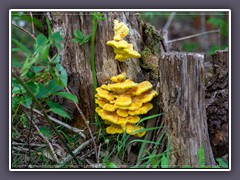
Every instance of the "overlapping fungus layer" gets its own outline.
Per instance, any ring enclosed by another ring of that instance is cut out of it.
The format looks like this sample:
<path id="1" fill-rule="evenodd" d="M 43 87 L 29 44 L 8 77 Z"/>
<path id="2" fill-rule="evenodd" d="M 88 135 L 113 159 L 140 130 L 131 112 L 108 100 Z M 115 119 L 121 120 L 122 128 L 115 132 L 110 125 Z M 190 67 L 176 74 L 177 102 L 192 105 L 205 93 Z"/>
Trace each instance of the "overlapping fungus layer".
<path id="1" fill-rule="evenodd" d="M 113 40 L 107 42 L 107 45 L 111 46 L 113 48 L 115 55 L 116 53 L 115 59 L 122 62 L 130 58 L 140 58 L 140 54 L 136 51 L 133 50 L 133 45 L 128 43 L 128 42 L 122 39 L 129 34 L 129 29 L 123 22 L 119 23 L 118 20 L 114 20 L 114 36 Z"/>
<path id="2" fill-rule="evenodd" d="M 96 108 L 96 111 L 101 118 L 105 123 L 109 125 L 106 129 L 107 134 L 123 133 L 125 130 L 127 134 L 134 135 L 138 137 L 144 136 L 146 132 L 142 126 L 136 125 L 140 120 L 139 115 L 145 114 L 154 107 L 150 102 L 157 94 L 156 90 L 152 90 L 152 85 L 150 82 L 146 81 L 140 83 L 136 83 L 130 80 L 131 79 L 126 79 L 126 74 L 125 72 L 117 76 L 113 76 L 111 79 L 112 83 L 105 85 L 105 84 L 100 87 L 96 89 L 97 92 L 95 96 L 96 103 L 100 106 Z"/>

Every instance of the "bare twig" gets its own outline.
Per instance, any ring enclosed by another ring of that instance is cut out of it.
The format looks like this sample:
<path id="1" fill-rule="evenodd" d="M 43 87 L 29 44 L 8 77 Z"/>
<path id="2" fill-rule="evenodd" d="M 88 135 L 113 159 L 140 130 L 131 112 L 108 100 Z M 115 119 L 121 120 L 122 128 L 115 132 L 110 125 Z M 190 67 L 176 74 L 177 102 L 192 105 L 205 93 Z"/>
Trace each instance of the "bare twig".
<path id="1" fill-rule="evenodd" d="M 12 144 L 14 146 L 27 146 L 27 144 L 25 143 L 21 143 L 13 141 Z M 37 144 L 31 143 L 30 146 L 33 147 L 44 147 L 47 145 L 41 144 Z"/>
<path id="2" fill-rule="evenodd" d="M 35 128 L 38 132 L 42 138 L 48 145 L 52 153 L 54 161 L 55 160 L 58 164 L 59 162 L 59 160 L 56 154 L 52 145 L 47 138 L 43 135 L 38 127 L 32 120 L 32 112 L 31 110 L 31 115 L 29 116 L 26 112 L 27 117 L 30 122 Z M 30 146 L 29 148 L 29 153 L 30 151 Z M 29 165 L 28 163 L 28 165 L 27 168 Z"/>
<path id="3" fill-rule="evenodd" d="M 91 139 L 89 139 L 89 140 L 83 143 L 77 148 L 73 151 L 73 154 L 76 155 L 83 149 L 92 142 L 94 141 Z M 61 166 L 65 164 L 73 159 L 72 156 L 69 155 L 66 157 L 60 162 Z"/>
<path id="4" fill-rule="evenodd" d="M 163 28 L 163 31 L 167 31 L 172 22 L 172 21 L 175 16 L 176 12 L 172 12 L 168 18 L 168 19 Z"/>
<path id="5" fill-rule="evenodd" d="M 217 30 L 213 30 L 200 33 L 192 35 L 187 36 L 180 38 L 179 38 L 172 40 L 167 41 L 167 43 L 171 43 L 179 41 L 181 41 L 196 37 L 201 36 L 206 34 L 215 33 L 220 33 L 219 29 Z"/>
<path id="6" fill-rule="evenodd" d="M 42 137 L 45 142 L 46 140 L 46 142 L 48 145 L 53 155 L 54 160 L 58 163 L 59 163 L 59 160 L 56 154 L 52 145 L 48 140 L 41 132 L 38 127 L 34 122 L 33 124 L 35 128 L 39 133 L 41 137 Z"/>
<path id="7" fill-rule="evenodd" d="M 31 153 L 30 149 L 31 149 L 30 141 L 32 130 L 33 121 L 32 123 L 33 115 L 32 106 L 31 108 L 30 117 L 29 121 L 30 119 L 29 132 L 27 140 L 29 151 L 29 161 L 26 168 L 31 164 Z"/>
<path id="8" fill-rule="evenodd" d="M 17 28 L 26 33 L 35 40 L 36 40 L 35 36 L 25 29 L 17 25 L 13 24 L 12 25 Z"/>
<path id="9" fill-rule="evenodd" d="M 31 11 L 30 14 L 32 22 L 32 32 L 34 35 L 35 31 L 34 33 L 34 29 L 33 16 Z"/>
<path id="10" fill-rule="evenodd" d="M 12 147 L 12 149 L 17 151 L 26 152 L 27 154 L 28 150 L 27 148 L 19 147 Z"/>
<path id="11" fill-rule="evenodd" d="M 86 139 L 86 137 L 82 132 L 85 130 L 81 130 L 77 128 L 71 126 L 57 119 L 50 116 L 48 116 L 50 120 L 52 120 L 54 122 L 59 124 L 72 131 L 80 135 L 85 139 Z M 33 109 L 34 112 L 42 116 L 44 116 L 39 110 L 35 109 Z"/>
<path id="12" fill-rule="evenodd" d="M 86 126 L 88 130 L 92 140 L 93 140 L 94 149 L 97 163 L 99 163 L 97 148 L 96 143 L 93 136 L 92 131 L 88 124 L 85 116 L 80 108 L 77 103 L 74 102 L 74 104 L 76 107 L 78 111 Z M 71 94 L 71 93 L 67 87 L 65 88 L 67 92 Z"/>

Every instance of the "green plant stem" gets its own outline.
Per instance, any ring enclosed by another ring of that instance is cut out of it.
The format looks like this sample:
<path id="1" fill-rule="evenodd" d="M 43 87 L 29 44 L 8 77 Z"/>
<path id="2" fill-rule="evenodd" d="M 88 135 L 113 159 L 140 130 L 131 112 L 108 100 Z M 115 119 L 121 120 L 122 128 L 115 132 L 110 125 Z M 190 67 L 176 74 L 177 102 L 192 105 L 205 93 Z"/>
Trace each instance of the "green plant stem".
<path id="1" fill-rule="evenodd" d="M 91 63 L 90 63 L 91 65 L 92 75 L 94 91 L 94 94 L 96 94 L 97 82 L 97 78 L 95 66 L 95 39 L 97 27 L 98 21 L 94 15 L 92 17 L 92 27 L 91 44 Z M 99 125 L 99 118 L 97 113 L 95 111 L 94 113 L 95 121 L 98 126 L 100 126 L 100 127 L 97 128 L 102 129 L 101 126 L 102 125 Z M 95 106 L 96 108 L 96 104 L 95 102 Z"/>
<path id="2" fill-rule="evenodd" d="M 48 115 L 47 115 L 45 110 L 36 97 L 32 92 L 18 76 L 14 74 L 12 74 L 13 77 L 17 79 L 17 80 L 25 89 L 28 93 L 33 99 L 38 107 L 40 111 L 42 111 L 43 114 L 45 118 L 50 126 L 54 131 L 57 135 L 62 143 L 65 147 L 68 152 L 73 158 L 79 167 L 80 165 L 75 155 L 74 155 L 69 147 L 64 140 L 62 136 L 55 127 L 51 120 L 49 119 Z"/>
<path id="3" fill-rule="evenodd" d="M 95 66 L 95 38 L 97 27 L 97 21 L 95 17 L 93 15 L 92 20 L 92 29 L 91 44 L 91 66 L 92 74 L 93 82 L 94 90 L 94 94 L 96 93 L 97 83 L 96 71 Z"/>

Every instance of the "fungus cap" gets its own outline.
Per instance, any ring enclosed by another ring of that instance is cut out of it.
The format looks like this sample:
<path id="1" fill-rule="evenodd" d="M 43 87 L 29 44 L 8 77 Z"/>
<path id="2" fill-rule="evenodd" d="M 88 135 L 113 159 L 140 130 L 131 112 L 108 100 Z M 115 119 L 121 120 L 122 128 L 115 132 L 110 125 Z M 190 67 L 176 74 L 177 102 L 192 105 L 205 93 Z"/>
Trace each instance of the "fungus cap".
<path id="1" fill-rule="evenodd" d="M 150 90 L 136 97 L 140 98 L 143 103 L 146 103 L 151 101 L 154 97 L 158 95 L 158 93 L 154 90 Z"/>
<path id="2" fill-rule="evenodd" d="M 154 107 L 153 106 L 151 103 L 146 103 L 144 104 L 143 105 L 143 106 L 136 110 L 131 110 L 133 111 L 129 110 L 128 113 L 128 114 L 133 116 L 145 114 Z"/>
<path id="3" fill-rule="evenodd" d="M 144 136 L 146 132 L 145 131 L 141 131 L 145 129 L 141 126 L 129 123 L 124 127 L 124 129 L 128 135 L 129 134 L 134 135 L 140 138 L 140 137 Z"/>
<path id="4" fill-rule="evenodd" d="M 123 94 L 118 96 L 116 102 L 114 103 L 118 106 L 127 106 L 131 105 L 132 101 L 131 96 L 129 95 Z"/>
<path id="5" fill-rule="evenodd" d="M 127 117 L 128 115 L 128 110 L 117 109 L 116 111 L 117 115 L 123 117 Z"/>
<path id="6" fill-rule="evenodd" d="M 115 133 L 119 134 L 122 134 L 124 131 L 121 126 L 113 124 L 112 124 L 106 128 L 106 132 L 109 134 L 117 134 Z"/>
<path id="7" fill-rule="evenodd" d="M 96 89 L 97 93 L 99 97 L 103 98 L 109 101 L 114 100 L 115 96 L 110 93 L 108 93 L 110 92 L 100 87 L 99 87 L 97 88 Z"/>
<path id="8" fill-rule="evenodd" d="M 126 78 L 126 73 L 124 72 L 116 76 L 111 77 L 111 81 L 115 83 L 121 82 L 125 80 Z"/>
<path id="9" fill-rule="evenodd" d="M 123 93 L 128 90 L 130 89 L 138 86 L 138 84 L 131 81 L 131 80 L 128 79 L 123 82 L 112 84 L 108 84 L 107 89 L 109 90 L 107 91 L 112 91 L 118 93 Z"/>
<path id="10" fill-rule="evenodd" d="M 153 86 L 152 85 L 149 81 L 144 81 L 140 83 L 139 83 L 137 87 L 136 88 L 132 90 L 132 94 L 135 95 L 139 95 L 151 89 L 152 89 Z"/>
<path id="11" fill-rule="evenodd" d="M 118 41 L 124 38 L 124 37 L 128 35 L 129 31 L 129 29 L 122 21 L 120 24 L 118 20 L 114 20 L 114 40 L 117 41 Z"/>

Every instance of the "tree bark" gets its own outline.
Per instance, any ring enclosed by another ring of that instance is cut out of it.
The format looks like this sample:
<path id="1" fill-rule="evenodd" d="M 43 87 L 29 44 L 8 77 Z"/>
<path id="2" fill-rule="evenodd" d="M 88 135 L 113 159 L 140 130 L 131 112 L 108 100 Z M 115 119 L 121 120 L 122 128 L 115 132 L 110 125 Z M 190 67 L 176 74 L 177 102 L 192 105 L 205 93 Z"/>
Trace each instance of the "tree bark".
<path id="1" fill-rule="evenodd" d="M 161 101 L 161 106 L 164 113 L 163 118 L 164 123 L 167 129 L 167 136 L 170 137 L 170 166 L 176 166 L 181 167 L 185 165 L 189 165 L 193 167 L 198 167 L 198 162 L 197 151 L 203 146 L 204 148 L 206 165 L 215 165 L 215 163 L 209 140 L 205 106 L 205 96 L 204 73 L 204 69 L 203 65 L 204 61 L 204 56 L 200 54 L 186 53 L 164 53 L 160 58 L 159 65 L 160 93 L 159 97 Z"/>
<path id="2" fill-rule="evenodd" d="M 63 50 L 61 52 L 61 62 L 66 69 L 69 76 L 69 81 L 68 85 L 72 91 L 78 98 L 80 107 L 91 124 L 95 122 L 94 117 L 95 105 L 93 84 L 91 67 L 90 62 L 91 57 L 90 46 L 90 42 L 81 46 L 77 43 L 72 42 L 74 29 L 78 29 L 82 31 L 84 36 L 92 33 L 92 18 L 90 12 L 69 12 L 63 13 L 51 12 L 50 16 L 54 31 L 60 31 L 64 39 L 62 43 Z M 129 28 L 129 35 L 125 38 L 129 43 L 133 44 L 134 50 L 140 52 L 142 48 L 142 29 L 139 17 L 137 13 L 123 12 L 103 12 L 103 16 L 107 19 L 99 22 L 97 29 L 95 43 L 95 64 L 97 75 L 97 80 L 99 86 L 106 82 L 113 76 L 125 71 L 128 77 L 129 78 L 136 82 L 137 80 L 137 75 L 142 73 L 139 60 L 137 59 L 131 59 L 124 62 L 120 62 L 114 59 L 115 55 L 112 48 L 106 45 L 106 42 L 113 39 L 114 34 L 113 27 L 113 23 L 114 19 L 118 19 L 120 22 L 124 22 Z M 76 123 L 75 126 L 83 129 L 84 124 L 77 114 L 79 113 L 72 113 Z M 73 105 L 67 104 L 63 102 L 69 113 L 76 112 Z"/>
<path id="3" fill-rule="evenodd" d="M 213 148 L 214 156 L 219 157 L 226 155 L 229 151 L 228 132 L 229 119 L 228 114 L 229 95 L 228 90 L 228 62 L 229 64 L 228 55 L 228 51 L 217 51 L 212 57 L 211 63 L 212 65 L 212 69 L 211 76 L 206 87 L 206 109 L 209 129 L 209 133 Z"/>

